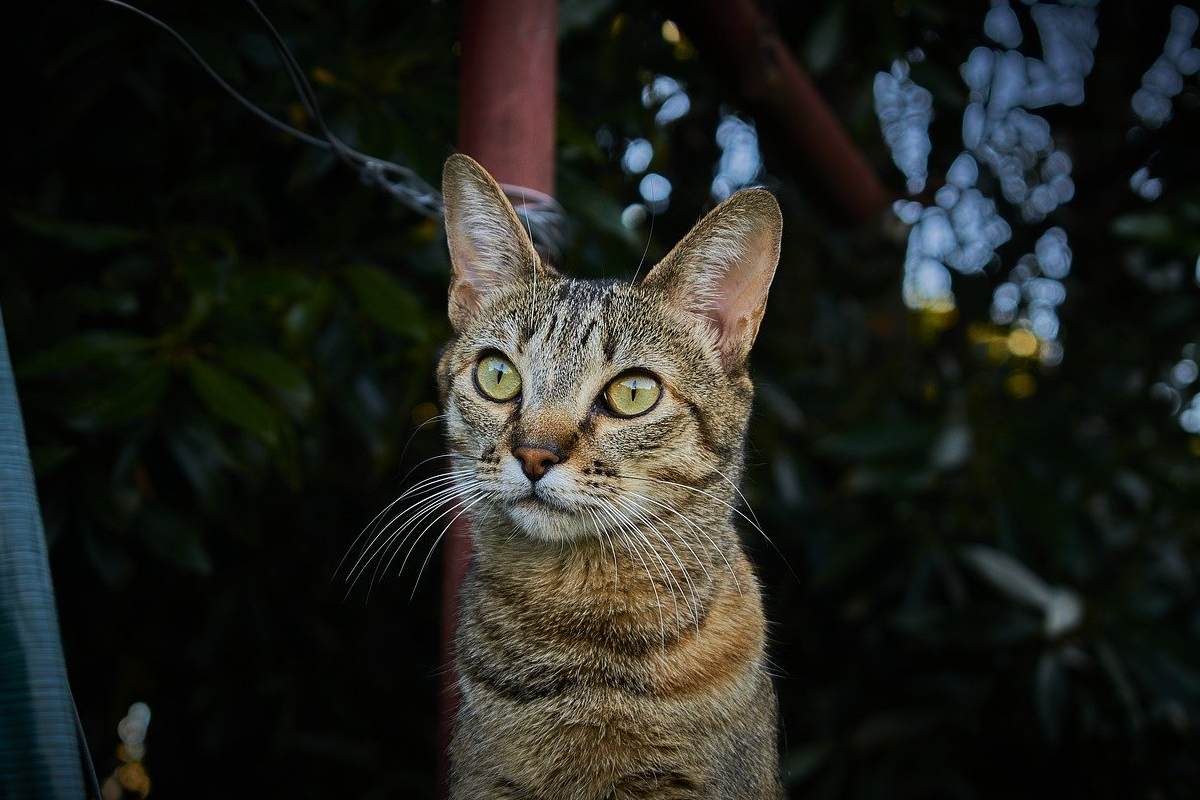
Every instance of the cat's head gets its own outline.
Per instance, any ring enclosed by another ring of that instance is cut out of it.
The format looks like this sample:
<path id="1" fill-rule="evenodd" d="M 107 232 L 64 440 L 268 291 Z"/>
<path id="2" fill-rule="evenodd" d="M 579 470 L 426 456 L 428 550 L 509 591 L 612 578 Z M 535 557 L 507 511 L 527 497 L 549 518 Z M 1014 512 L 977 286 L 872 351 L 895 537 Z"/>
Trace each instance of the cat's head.
<path id="1" fill-rule="evenodd" d="M 690 521 L 711 524 L 729 513 L 726 505 L 740 476 L 743 440 L 753 397 L 746 363 L 762 318 L 778 258 L 782 220 L 775 197 L 760 188 L 738 192 L 711 212 L 660 262 L 635 283 L 570 279 L 542 262 L 512 206 L 489 174 L 472 159 L 457 154 L 448 160 L 443 174 L 447 233 L 452 265 L 448 312 L 455 334 L 439 364 L 438 377 L 450 446 L 459 456 L 456 475 L 474 515 L 510 522 L 531 537 L 557 541 L 586 536 L 639 519 L 665 522 L 684 509 Z"/>

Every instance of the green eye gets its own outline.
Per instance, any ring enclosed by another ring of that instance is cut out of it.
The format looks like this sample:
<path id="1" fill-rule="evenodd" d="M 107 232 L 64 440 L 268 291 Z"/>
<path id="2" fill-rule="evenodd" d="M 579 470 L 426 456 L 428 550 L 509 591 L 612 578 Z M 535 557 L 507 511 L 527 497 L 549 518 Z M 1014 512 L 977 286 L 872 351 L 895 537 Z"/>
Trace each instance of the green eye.
<path id="1" fill-rule="evenodd" d="M 605 390 L 604 396 L 610 410 L 619 416 L 626 417 L 638 416 L 650 410 L 656 403 L 661 393 L 660 385 L 656 379 L 644 373 L 627 373 L 611 382 Z"/>
<path id="2" fill-rule="evenodd" d="M 522 385 L 520 375 L 510 361 L 497 354 L 490 354 L 481 358 L 476 369 L 476 383 L 481 392 L 490 399 L 501 402 L 510 400 L 518 394 Z"/>

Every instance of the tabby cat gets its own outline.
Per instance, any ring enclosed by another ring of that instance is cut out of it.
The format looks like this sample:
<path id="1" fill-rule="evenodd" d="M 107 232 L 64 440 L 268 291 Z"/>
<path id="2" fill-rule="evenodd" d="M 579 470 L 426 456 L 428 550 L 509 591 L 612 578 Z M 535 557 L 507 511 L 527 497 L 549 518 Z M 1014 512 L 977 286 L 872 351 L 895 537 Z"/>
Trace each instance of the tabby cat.
<path id="1" fill-rule="evenodd" d="M 767 671 L 760 591 L 733 524 L 753 389 L 746 366 L 779 256 L 782 217 L 774 197 L 761 188 L 738 192 L 706 216 L 656 267 L 634 282 L 567 279 L 542 261 L 498 184 L 472 159 L 456 154 L 444 166 L 446 222 L 452 269 L 448 314 L 455 333 L 438 366 L 438 379 L 457 482 L 474 538 L 474 553 L 461 595 L 456 651 L 461 703 L 451 747 L 451 796 L 457 800 L 496 798 L 620 800 L 636 798 L 780 798 L 774 689 Z"/>

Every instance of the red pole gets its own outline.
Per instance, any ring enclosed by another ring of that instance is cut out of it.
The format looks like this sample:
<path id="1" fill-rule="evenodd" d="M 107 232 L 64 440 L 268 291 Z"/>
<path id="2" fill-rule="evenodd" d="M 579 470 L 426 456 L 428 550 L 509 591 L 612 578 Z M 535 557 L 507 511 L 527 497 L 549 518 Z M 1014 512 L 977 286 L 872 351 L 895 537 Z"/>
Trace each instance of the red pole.
<path id="1" fill-rule="evenodd" d="M 459 149 L 479 161 L 499 182 L 527 187 L 546 194 L 553 194 L 557 52 L 557 0 L 467 0 L 464 13 L 459 121 Z M 441 658 L 443 666 L 439 703 L 439 778 L 443 796 L 448 790 L 447 750 L 458 703 L 453 643 L 456 624 L 458 591 L 469 561 L 471 546 L 470 531 L 462 517 L 452 528 L 444 550 Z"/>
<path id="2" fill-rule="evenodd" d="M 704 56 L 734 78 L 738 91 L 756 116 L 775 127 L 851 219 L 860 223 L 877 220 L 890 201 L 890 195 L 817 88 L 755 0 L 677 0 L 670 5 L 684 24 L 685 31 L 696 41 Z"/>

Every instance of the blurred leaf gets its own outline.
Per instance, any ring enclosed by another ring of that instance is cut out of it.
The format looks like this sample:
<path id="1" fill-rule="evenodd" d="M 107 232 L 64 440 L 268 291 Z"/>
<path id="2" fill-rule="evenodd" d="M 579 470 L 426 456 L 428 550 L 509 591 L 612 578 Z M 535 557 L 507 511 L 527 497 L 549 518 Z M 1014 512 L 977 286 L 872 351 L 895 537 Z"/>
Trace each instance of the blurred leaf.
<path id="1" fill-rule="evenodd" d="M 820 75 L 826 71 L 833 62 L 842 46 L 842 36 L 846 7 L 843 2 L 837 2 L 830 5 L 811 28 L 806 37 L 803 49 L 805 60 L 811 72 L 815 75 Z"/>
<path id="2" fill-rule="evenodd" d="M 72 427 L 82 431 L 94 431 L 144 418 L 157 408 L 164 397 L 169 379 L 169 370 L 162 364 L 152 364 L 139 374 L 122 376 L 99 388 L 89 387 L 77 397 L 69 398 L 67 402 L 67 418 Z"/>
<path id="3" fill-rule="evenodd" d="M 841 433 L 826 435 L 815 442 L 817 451 L 839 458 L 854 461 L 867 461 L 887 459 L 903 455 L 924 454 L 931 447 L 938 430 L 933 425 L 898 422 L 889 424 L 872 425 Z"/>
<path id="4" fill-rule="evenodd" d="M 143 540 L 155 554 L 186 571 L 206 576 L 212 572 L 213 565 L 212 560 L 204 546 L 200 528 L 195 522 L 159 506 L 152 506 L 144 511 L 139 519 Z"/>
<path id="5" fill-rule="evenodd" d="M 964 546 L 961 552 L 965 562 L 996 587 L 1013 599 L 1039 609 L 1044 609 L 1049 605 L 1051 590 L 1047 584 L 1018 560 L 1002 552 L 983 545 Z"/>
<path id="6" fill-rule="evenodd" d="M 1128 214 L 1115 218 L 1112 223 L 1112 230 L 1118 236 L 1152 242 L 1165 242 L 1174 237 L 1174 226 L 1169 216 L 1156 212 Z"/>
<path id="7" fill-rule="evenodd" d="M 69 222 L 51 219 L 23 212 L 13 212 L 12 217 L 17 225 L 31 232 L 51 239 L 65 246 L 79 250 L 96 252 L 125 246 L 141 242 L 147 238 L 144 232 L 119 226 Z"/>
<path id="8" fill-rule="evenodd" d="M 97 314 L 110 314 L 122 317 L 129 317 L 138 311 L 138 296 L 133 291 L 80 286 L 68 289 L 66 301 L 85 312 Z"/>
<path id="9" fill-rule="evenodd" d="M 188 482 L 206 508 L 221 509 L 228 493 L 224 474 L 234 463 L 217 434 L 206 424 L 190 424 L 169 430 L 168 447 Z"/>
<path id="10" fill-rule="evenodd" d="M 254 378 L 267 385 L 286 391 L 311 391 L 307 378 L 302 370 L 272 350 L 259 347 L 242 346 L 225 348 L 221 354 L 222 362 L 232 369 Z"/>
<path id="11" fill-rule="evenodd" d="M 146 350 L 154 344 L 153 340 L 140 336 L 113 331 L 92 331 L 69 338 L 46 350 L 20 361 L 16 367 L 17 377 L 24 379 L 41 377 L 110 361 L 116 358 Z"/>
<path id="12" fill-rule="evenodd" d="M 1038 717 L 1047 738 L 1053 742 L 1057 742 L 1061 735 L 1067 690 L 1067 676 L 1059 655 L 1053 651 L 1047 651 L 1042 653 L 1037 662 L 1035 673 L 1035 699 Z"/>
<path id="13" fill-rule="evenodd" d="M 418 340 L 424 337 L 428 329 L 422 304 L 407 288 L 382 269 L 368 265 L 357 265 L 348 268 L 346 272 L 361 307 L 368 317 L 387 330 Z"/>
<path id="14" fill-rule="evenodd" d="M 189 364 L 189 374 L 193 387 L 204 403 L 216 416 L 257 436 L 269 444 L 277 443 L 279 434 L 279 420 L 271 406 L 244 383 L 223 370 L 197 360 Z"/>
<path id="15" fill-rule="evenodd" d="M 71 459 L 77 452 L 78 448 L 66 445 L 43 445 L 30 448 L 30 454 L 36 476 L 40 478 L 48 475 L 64 463 Z"/>
<path id="16" fill-rule="evenodd" d="M 1106 675 L 1112 683 L 1115 692 L 1128 716 L 1129 726 L 1133 733 L 1139 733 L 1143 724 L 1143 715 L 1140 702 L 1136 692 L 1114 648 L 1106 641 L 1101 640 L 1095 644 L 1099 662 Z"/>
<path id="17" fill-rule="evenodd" d="M 558 35 L 561 39 L 577 31 L 589 28 L 594 25 L 601 16 L 609 13 L 614 5 L 614 0 L 564 0 L 559 5 L 558 13 L 559 29 Z"/>
<path id="18" fill-rule="evenodd" d="M 813 775 L 827 760 L 829 756 L 829 746 L 813 744 L 788 752 L 782 760 L 781 767 L 782 780 L 786 786 L 793 787 L 799 785 Z"/>

